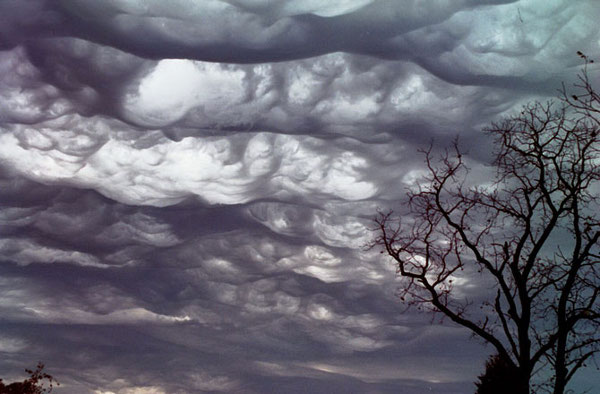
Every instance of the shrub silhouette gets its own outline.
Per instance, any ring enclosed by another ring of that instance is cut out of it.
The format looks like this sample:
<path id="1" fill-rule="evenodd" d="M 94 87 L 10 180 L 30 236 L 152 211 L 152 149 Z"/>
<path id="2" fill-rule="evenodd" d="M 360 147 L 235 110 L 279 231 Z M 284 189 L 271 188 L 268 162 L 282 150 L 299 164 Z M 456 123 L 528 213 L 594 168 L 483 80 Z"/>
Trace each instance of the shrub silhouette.
<path id="1" fill-rule="evenodd" d="M 517 391 L 517 388 L 514 382 L 515 377 L 518 371 L 515 365 L 496 354 L 490 357 L 486 363 L 485 373 L 479 376 L 479 382 L 476 382 L 477 390 L 475 394 L 499 394 L 512 393 Z"/>
<path id="2" fill-rule="evenodd" d="M 6 385 L 4 383 L 2 379 L 0 379 L 0 394 L 44 394 L 52 392 L 54 385 L 58 386 L 59 384 L 52 376 L 44 372 L 43 373 L 44 363 L 39 362 L 35 370 L 26 369 L 25 371 L 30 375 L 30 377 L 21 382 L 16 382 Z M 44 387 L 44 381 L 47 379 L 48 387 Z"/>

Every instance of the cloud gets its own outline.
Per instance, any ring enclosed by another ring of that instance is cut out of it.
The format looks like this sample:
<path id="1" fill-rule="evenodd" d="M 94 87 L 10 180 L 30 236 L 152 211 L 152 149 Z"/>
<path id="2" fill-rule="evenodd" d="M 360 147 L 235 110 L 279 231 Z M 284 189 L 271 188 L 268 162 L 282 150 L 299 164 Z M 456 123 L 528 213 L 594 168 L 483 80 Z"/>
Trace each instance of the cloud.
<path id="1" fill-rule="evenodd" d="M 0 337 L 0 352 L 7 353 L 15 353 L 21 351 L 27 347 L 27 343 L 20 338 L 10 337 L 2 336 L 4 337 Z"/>
<path id="2" fill-rule="evenodd" d="M 434 150 L 442 149 L 458 134 L 472 170 L 470 181 L 485 185 L 489 177 L 490 142 L 479 129 L 530 100 L 551 98 L 562 81 L 572 83 L 580 63 L 576 49 L 598 58 L 600 9 L 594 1 L 509 1 L 275 0 L 73 1 L 0 1 L 0 236 L 0 350 L 7 356 L 0 364 L 1 376 L 14 376 L 40 358 L 54 371 L 64 393 L 303 392 L 468 392 L 489 349 L 468 341 L 464 331 L 433 324 L 427 316 L 406 312 L 394 295 L 399 284 L 394 265 L 375 250 L 365 250 L 376 209 L 394 208 L 424 172 L 419 151 L 435 139 Z M 484 284 L 462 278 L 461 294 L 476 298 Z"/>
<path id="3" fill-rule="evenodd" d="M 33 313 L 33 319 L 37 321 L 44 321 L 52 323 L 85 324 L 155 324 L 181 323 L 190 321 L 189 316 L 178 317 L 156 314 L 142 308 L 135 308 L 116 311 L 105 315 L 99 315 L 88 313 L 75 309 L 67 309 L 60 312 L 39 310 L 31 307 L 25 307 L 25 311 Z"/>
<path id="4" fill-rule="evenodd" d="M 255 199 L 280 195 L 283 199 L 318 191 L 314 198 L 332 197 L 348 200 L 358 200 L 368 198 L 376 192 L 376 186 L 364 179 L 363 171 L 369 164 L 361 155 L 345 149 L 336 149 L 329 158 L 319 155 L 326 143 L 310 137 L 246 133 L 228 137 L 196 138 L 188 137 L 176 142 L 161 137 L 153 146 L 138 147 L 136 140 L 123 140 L 112 138 L 98 142 L 92 141 L 99 136 L 85 136 L 73 130 L 58 131 L 23 127 L 15 132 L 0 134 L 0 159 L 31 179 L 94 189 L 111 198 L 124 203 L 162 206 L 175 204 L 194 194 L 209 204 L 239 204 Z M 77 128 L 94 127 L 83 120 Z"/>
<path id="5" fill-rule="evenodd" d="M 144 387 L 139 387 L 123 389 L 118 391 L 118 394 L 162 394 L 166 393 L 162 388 L 153 386 L 146 386 Z M 117 394 L 112 391 L 95 391 L 94 394 Z"/>
<path id="6" fill-rule="evenodd" d="M 123 106 L 126 116 L 135 118 L 137 124 L 146 124 L 150 126 L 164 126 L 182 118 L 187 112 L 194 108 L 200 107 L 204 113 L 213 113 L 221 107 L 239 104 L 244 98 L 243 80 L 245 73 L 240 70 L 229 70 L 213 63 L 196 63 L 189 60 L 174 59 L 160 61 L 148 76 L 140 81 L 136 92 L 128 94 L 125 99 Z"/>
<path id="7" fill-rule="evenodd" d="M 33 242 L 20 239 L 8 239 L 0 240 L 0 250 L 6 261 L 11 261 L 23 265 L 39 262 L 47 263 L 60 262 L 72 263 L 87 266 L 104 267 L 95 256 L 75 251 L 55 249 L 56 248 L 43 247 Z"/>

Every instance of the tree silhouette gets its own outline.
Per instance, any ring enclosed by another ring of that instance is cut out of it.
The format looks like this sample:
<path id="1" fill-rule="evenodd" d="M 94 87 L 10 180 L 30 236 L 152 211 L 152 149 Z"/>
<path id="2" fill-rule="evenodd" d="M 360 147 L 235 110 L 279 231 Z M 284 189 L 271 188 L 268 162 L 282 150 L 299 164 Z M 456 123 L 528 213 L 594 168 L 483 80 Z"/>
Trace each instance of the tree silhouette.
<path id="1" fill-rule="evenodd" d="M 510 360 L 506 360 L 497 355 L 492 355 L 486 363 L 486 369 L 483 375 L 479 375 L 479 382 L 476 382 L 477 390 L 475 394 L 503 394 L 516 392 L 514 377 L 517 371 L 515 366 Z"/>
<path id="2" fill-rule="evenodd" d="M 21 382 L 14 382 L 6 386 L 0 378 L 0 394 L 44 394 L 52 392 L 54 385 L 60 385 L 50 374 L 43 372 L 44 364 L 39 362 L 35 370 L 26 369 L 25 371 L 30 375 L 30 377 Z M 47 380 L 48 387 L 44 387 L 44 381 Z"/>
<path id="3" fill-rule="evenodd" d="M 495 172 L 489 184 L 472 187 L 469 168 L 457 143 L 436 159 L 431 147 L 423 151 L 428 174 L 409 191 L 405 202 L 406 214 L 380 213 L 376 220 L 376 237 L 371 246 L 381 246 L 395 261 L 402 283 L 398 295 L 408 306 L 435 313 L 469 329 L 473 334 L 493 346 L 501 359 L 514 364 L 515 393 L 530 393 L 534 371 L 550 367 L 554 377 L 545 381 L 538 374 L 536 389 L 562 394 L 573 375 L 595 356 L 600 344 L 600 200 L 600 96 L 594 91 L 588 76 L 589 58 L 578 52 L 586 63 L 575 86 L 577 95 L 569 95 L 563 85 L 559 102 L 535 103 L 524 106 L 521 112 L 485 129 L 495 141 L 494 160 L 491 167 Z M 465 284 L 479 284 L 489 289 L 485 294 L 469 294 Z"/>

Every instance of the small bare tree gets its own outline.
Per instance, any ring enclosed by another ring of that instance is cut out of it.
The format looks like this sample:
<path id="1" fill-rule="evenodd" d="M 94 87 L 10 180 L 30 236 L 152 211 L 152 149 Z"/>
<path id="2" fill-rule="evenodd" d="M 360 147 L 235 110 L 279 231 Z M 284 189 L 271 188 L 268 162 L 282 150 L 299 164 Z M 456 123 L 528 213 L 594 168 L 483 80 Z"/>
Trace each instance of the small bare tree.
<path id="1" fill-rule="evenodd" d="M 578 95 L 568 95 L 563 86 L 559 103 L 535 103 L 525 106 L 520 113 L 493 125 L 487 130 L 495 139 L 495 178 L 488 185 L 470 186 L 470 172 L 457 144 L 436 160 L 431 148 L 423 151 L 428 175 L 408 193 L 406 204 L 408 213 L 399 217 L 390 212 L 378 215 L 374 246 L 381 246 L 395 261 L 402 283 L 399 296 L 408 305 L 439 314 L 468 329 L 477 337 L 492 345 L 500 358 L 513 366 L 519 394 L 528 394 L 532 388 L 532 377 L 539 370 L 549 366 L 553 369 L 553 377 L 535 389 L 562 394 L 571 378 L 598 351 L 600 343 L 600 265 L 599 261 L 600 215 L 600 98 L 589 81 L 587 68 L 591 60 L 579 53 L 587 62 L 576 85 Z M 483 284 L 490 290 L 480 296 L 465 297 L 464 281 Z"/>

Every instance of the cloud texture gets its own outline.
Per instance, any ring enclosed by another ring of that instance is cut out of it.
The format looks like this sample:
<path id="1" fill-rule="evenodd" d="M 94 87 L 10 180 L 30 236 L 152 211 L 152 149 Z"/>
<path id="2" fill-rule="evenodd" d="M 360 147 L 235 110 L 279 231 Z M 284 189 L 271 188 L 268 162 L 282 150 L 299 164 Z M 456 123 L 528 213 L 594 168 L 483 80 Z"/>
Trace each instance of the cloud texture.
<path id="1" fill-rule="evenodd" d="M 394 294 L 397 284 L 392 263 L 362 246 L 370 239 L 369 222 L 377 208 L 392 207 L 418 179 L 423 164 L 417 151 L 434 139 L 440 148 L 459 134 L 474 168 L 484 171 L 491 149 L 480 128 L 528 101 L 553 97 L 561 82 L 572 83 L 581 64 L 576 49 L 598 59 L 600 52 L 600 7 L 595 0 L 446 0 L 347 0 L 332 2 L 313 0 L 59 0 L 5 0 L 0 3 L 0 327 L 1 376 L 9 380 L 41 358 L 62 384 L 60 392 L 108 394 L 219 392 L 468 393 L 489 349 L 468 340 L 468 334 L 449 325 L 430 324 L 428 317 L 405 312 Z M 469 280 L 466 291 L 477 293 L 482 285 Z"/>

